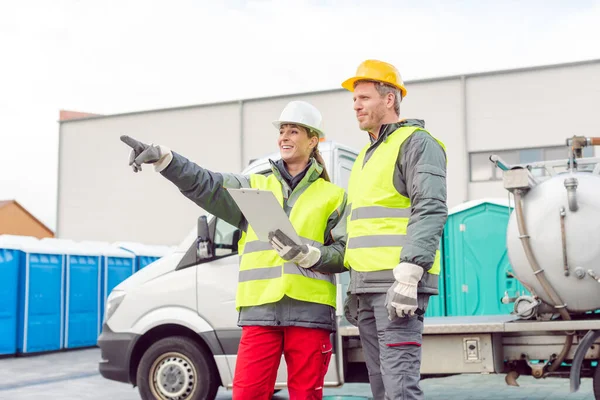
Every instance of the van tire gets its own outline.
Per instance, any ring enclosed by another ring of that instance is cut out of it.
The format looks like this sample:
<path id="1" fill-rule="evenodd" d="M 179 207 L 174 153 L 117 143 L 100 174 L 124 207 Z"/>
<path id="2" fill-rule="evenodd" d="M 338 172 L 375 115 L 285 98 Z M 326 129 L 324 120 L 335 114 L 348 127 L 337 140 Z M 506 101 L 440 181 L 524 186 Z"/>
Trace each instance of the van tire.
<path id="1" fill-rule="evenodd" d="M 162 339 L 151 345 L 142 356 L 137 371 L 137 382 L 139 392 L 143 400 L 168 399 L 172 396 L 187 400 L 214 400 L 219 387 L 219 377 L 211 354 L 205 350 L 197 343 L 189 338 L 181 336 L 175 336 Z M 163 378 L 162 389 L 158 386 Z"/>

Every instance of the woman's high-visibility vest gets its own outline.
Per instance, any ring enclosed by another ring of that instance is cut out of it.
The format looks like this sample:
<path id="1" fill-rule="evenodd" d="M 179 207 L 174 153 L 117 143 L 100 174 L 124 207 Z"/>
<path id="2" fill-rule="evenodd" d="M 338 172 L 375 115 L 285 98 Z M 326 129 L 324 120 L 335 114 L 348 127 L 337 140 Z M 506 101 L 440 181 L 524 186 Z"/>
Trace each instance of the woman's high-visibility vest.
<path id="1" fill-rule="evenodd" d="M 236 308 L 260 305 L 277 302 L 285 296 L 298 300 L 328 305 L 336 308 L 336 293 L 335 276 L 324 274 L 297 266 L 295 263 L 287 262 L 279 256 L 269 243 L 260 241 L 250 225 L 248 231 L 243 233 L 238 246 L 241 257 L 236 300 Z M 318 247 L 324 243 L 324 237 L 328 219 L 342 204 L 345 194 L 343 189 L 319 177 L 300 195 L 292 208 L 289 218 L 296 231 L 305 243 Z M 283 205 L 282 185 L 274 175 L 266 176 L 256 174 L 251 176 L 251 187 L 253 188 L 272 191 L 280 204 Z"/>
<path id="2" fill-rule="evenodd" d="M 399 128 L 388 136 L 377 148 L 365 164 L 364 160 L 366 152 L 370 146 L 365 146 L 358 156 L 353 167 L 349 181 L 348 194 L 348 204 L 352 204 L 347 226 L 348 236 L 344 262 L 347 267 L 360 272 L 372 272 L 392 269 L 399 264 L 402 247 L 406 240 L 407 227 L 411 213 L 411 204 L 410 199 L 400 194 L 394 185 L 394 174 L 400 148 L 408 137 L 422 127 L 407 126 Z M 428 272 L 429 274 L 440 275 L 440 257 L 438 249 L 432 268 Z M 445 149 L 444 143 L 436 139 L 441 146 Z"/>

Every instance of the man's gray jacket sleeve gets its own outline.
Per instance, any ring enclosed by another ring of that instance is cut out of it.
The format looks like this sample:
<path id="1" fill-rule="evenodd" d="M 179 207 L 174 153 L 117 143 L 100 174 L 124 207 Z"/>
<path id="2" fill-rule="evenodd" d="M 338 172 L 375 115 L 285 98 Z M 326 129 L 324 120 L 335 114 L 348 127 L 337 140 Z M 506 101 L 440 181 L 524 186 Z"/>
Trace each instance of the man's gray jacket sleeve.
<path id="1" fill-rule="evenodd" d="M 347 194 L 344 192 L 344 199 L 337 210 L 335 210 L 329 218 L 326 226 L 324 246 L 320 247 L 321 254 L 321 258 L 312 268 L 313 270 L 324 273 L 339 273 L 347 271 L 344 265 L 344 257 L 347 238 L 346 230 L 347 212 Z"/>
<path id="2" fill-rule="evenodd" d="M 206 211 L 236 227 L 245 230 L 247 226 L 246 220 L 226 188 L 235 188 L 250 187 L 249 177 L 242 175 L 213 172 L 203 168 L 172 151 L 173 158 L 169 165 L 160 173 L 178 187 L 181 193 Z"/>
<path id="3" fill-rule="evenodd" d="M 399 165 L 400 178 L 405 185 L 407 194 L 411 201 L 411 214 L 408 225 L 406 242 L 402 249 L 400 261 L 416 264 L 427 270 L 431 268 L 435 258 L 436 251 L 439 247 L 440 239 L 448 216 L 446 174 L 446 158 L 445 151 L 432 136 L 422 131 L 416 131 L 402 146 L 399 157 Z"/>

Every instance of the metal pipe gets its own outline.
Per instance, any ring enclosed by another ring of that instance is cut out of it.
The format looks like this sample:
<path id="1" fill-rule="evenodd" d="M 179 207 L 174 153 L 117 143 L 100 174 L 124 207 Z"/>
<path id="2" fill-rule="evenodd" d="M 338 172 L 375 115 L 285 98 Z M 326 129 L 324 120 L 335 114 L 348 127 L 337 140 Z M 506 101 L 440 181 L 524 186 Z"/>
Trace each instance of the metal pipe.
<path id="1" fill-rule="evenodd" d="M 561 230 L 562 244 L 563 258 L 564 274 L 565 276 L 569 276 L 569 271 L 567 253 L 566 233 L 565 224 L 565 220 L 566 212 L 564 208 L 565 207 L 560 207 L 560 220 Z"/>
<path id="2" fill-rule="evenodd" d="M 570 211 L 578 211 L 578 204 L 577 200 L 576 191 L 578 184 L 577 178 L 573 177 L 565 178 L 564 185 L 567 190 L 567 194 L 569 207 Z"/>
<path id="3" fill-rule="evenodd" d="M 506 171 L 512 168 L 512 166 L 508 164 L 498 156 L 494 154 L 491 154 L 489 158 L 491 162 L 493 162 L 499 168 L 503 171 Z"/>
<path id="4" fill-rule="evenodd" d="M 522 202 L 522 190 L 514 190 L 516 219 L 518 226 L 519 236 L 526 256 L 535 275 L 545 291 L 548 295 L 561 316 L 563 320 L 571 320 L 570 316 L 566 309 L 566 305 L 561 301 L 560 296 L 556 293 L 551 285 L 545 277 L 544 270 L 539 267 L 532 250 L 524 217 Z M 573 343 L 573 333 L 567 332 L 565 343 L 561 352 L 548 368 L 549 372 L 555 371 L 562 363 L 566 357 Z"/>

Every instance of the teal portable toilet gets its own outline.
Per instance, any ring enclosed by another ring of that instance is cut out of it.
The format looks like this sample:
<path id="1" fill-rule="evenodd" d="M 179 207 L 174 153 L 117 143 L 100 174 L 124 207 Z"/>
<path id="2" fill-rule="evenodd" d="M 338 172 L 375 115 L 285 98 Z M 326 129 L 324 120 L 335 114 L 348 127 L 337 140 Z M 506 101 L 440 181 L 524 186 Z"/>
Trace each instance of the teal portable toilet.
<path id="1" fill-rule="evenodd" d="M 509 217 L 513 209 L 505 199 L 481 199 L 464 203 L 450 210 L 443 236 L 443 245 L 446 310 L 447 316 L 464 316 L 509 314 L 513 308 L 513 303 L 504 304 L 500 301 L 504 296 L 513 297 L 528 294 L 523 286 L 513 275 L 506 248 L 506 234 Z"/>
<path id="2" fill-rule="evenodd" d="M 440 254 L 440 272 L 438 284 L 438 288 L 439 294 L 430 296 L 428 306 L 424 317 L 437 317 L 446 316 L 446 308 L 445 285 L 444 263 L 443 248 L 443 240 L 440 240 L 439 252 Z"/>

